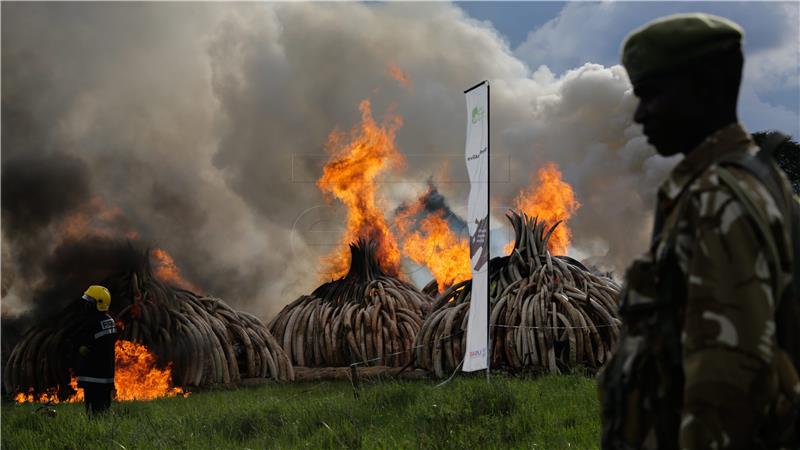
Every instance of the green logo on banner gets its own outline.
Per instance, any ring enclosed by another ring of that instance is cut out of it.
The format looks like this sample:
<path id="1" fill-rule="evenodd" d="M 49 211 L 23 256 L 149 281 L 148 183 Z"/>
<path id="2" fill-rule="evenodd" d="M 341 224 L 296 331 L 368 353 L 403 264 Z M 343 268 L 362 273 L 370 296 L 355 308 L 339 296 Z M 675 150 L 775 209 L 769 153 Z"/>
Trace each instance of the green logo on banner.
<path id="1" fill-rule="evenodd" d="M 484 115 L 484 111 L 483 108 L 475 107 L 472 111 L 472 124 L 476 124 L 478 121 L 482 120 Z"/>

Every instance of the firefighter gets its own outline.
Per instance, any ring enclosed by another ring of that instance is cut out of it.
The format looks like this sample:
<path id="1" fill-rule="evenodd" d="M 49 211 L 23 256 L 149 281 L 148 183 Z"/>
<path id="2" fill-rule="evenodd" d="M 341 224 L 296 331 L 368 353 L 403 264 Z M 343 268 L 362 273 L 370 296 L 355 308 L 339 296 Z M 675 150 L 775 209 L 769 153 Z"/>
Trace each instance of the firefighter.
<path id="1" fill-rule="evenodd" d="M 114 386 L 115 362 L 115 344 L 117 337 L 117 328 L 114 320 L 108 313 L 111 300 L 110 293 L 107 288 L 97 285 L 92 285 L 87 289 L 82 297 L 86 302 L 86 320 L 80 337 L 79 358 L 77 369 L 77 375 L 78 387 L 83 388 L 87 413 L 91 416 L 109 409 Z"/>

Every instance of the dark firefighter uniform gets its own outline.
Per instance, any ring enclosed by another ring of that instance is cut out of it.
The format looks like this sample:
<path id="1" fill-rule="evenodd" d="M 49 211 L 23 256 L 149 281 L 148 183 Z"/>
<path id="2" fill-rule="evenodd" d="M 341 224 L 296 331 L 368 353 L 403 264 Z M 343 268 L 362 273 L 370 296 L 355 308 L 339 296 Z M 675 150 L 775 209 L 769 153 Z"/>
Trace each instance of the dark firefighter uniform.
<path id="1" fill-rule="evenodd" d="M 78 386 L 84 389 L 85 402 L 88 414 L 103 412 L 110 407 L 112 393 L 114 386 L 115 364 L 115 345 L 117 337 L 117 329 L 114 319 L 107 313 L 110 302 L 110 295 L 105 287 L 97 286 L 91 286 L 84 295 L 84 299 L 94 304 L 87 316 L 86 323 L 80 336 L 79 359 L 77 366 L 77 376 Z"/>

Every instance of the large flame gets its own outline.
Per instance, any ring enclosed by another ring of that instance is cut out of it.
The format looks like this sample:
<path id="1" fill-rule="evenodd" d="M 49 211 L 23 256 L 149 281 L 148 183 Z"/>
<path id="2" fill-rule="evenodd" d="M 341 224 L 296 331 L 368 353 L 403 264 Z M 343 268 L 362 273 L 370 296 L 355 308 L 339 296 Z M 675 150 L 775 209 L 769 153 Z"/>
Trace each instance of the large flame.
<path id="1" fill-rule="evenodd" d="M 397 243 L 391 234 L 383 213 L 382 201 L 377 191 L 376 178 L 388 169 L 401 167 L 405 161 L 395 146 L 395 133 L 402 125 L 402 118 L 391 113 L 379 127 L 372 118 L 370 102 L 364 99 L 359 106 L 361 113 L 361 124 L 348 135 L 335 131 L 330 134 L 326 147 L 330 157 L 317 184 L 329 201 L 333 196 L 347 207 L 347 229 L 339 245 L 332 253 L 323 259 L 324 275 L 336 278 L 348 273 L 350 258 L 349 244 L 360 238 L 375 242 L 377 247 L 377 256 L 382 269 L 388 274 L 395 275 L 399 272 L 400 256 Z"/>
<path id="2" fill-rule="evenodd" d="M 150 400 L 162 397 L 172 397 L 184 394 L 181 388 L 172 386 L 171 365 L 161 369 L 156 366 L 156 357 L 143 345 L 128 341 L 118 341 L 115 348 L 115 384 L 117 400 Z"/>
<path id="3" fill-rule="evenodd" d="M 555 163 L 550 162 L 538 170 L 535 178 L 531 180 L 529 187 L 518 194 L 514 202 L 515 209 L 519 212 L 523 212 L 530 216 L 535 216 L 549 224 L 554 224 L 558 221 L 562 221 L 548 241 L 548 248 L 552 254 L 565 255 L 569 246 L 571 238 L 571 232 L 566 223 L 571 216 L 580 206 L 570 185 L 562 180 L 562 174 Z M 513 241 L 505 246 L 506 253 L 510 253 L 513 246 Z"/>
<path id="4" fill-rule="evenodd" d="M 151 400 L 163 397 L 173 397 L 178 395 L 189 396 L 181 388 L 172 386 L 171 367 L 157 368 L 155 356 L 143 345 L 128 341 L 118 340 L 115 346 L 115 378 L 116 400 L 120 401 L 139 400 Z M 65 400 L 59 400 L 59 387 L 48 389 L 40 393 L 35 393 L 32 388 L 27 392 L 16 393 L 14 400 L 18 403 L 38 402 L 43 403 L 74 403 L 83 401 L 84 397 L 83 389 L 77 387 L 77 379 L 73 375 L 70 385 L 74 393 Z"/>
<path id="5" fill-rule="evenodd" d="M 161 281 L 169 285 L 179 288 L 195 292 L 201 292 L 200 289 L 185 279 L 171 256 L 164 250 L 160 248 L 154 248 L 150 253 L 154 275 Z"/>
<path id="6" fill-rule="evenodd" d="M 437 211 L 426 216 L 420 220 L 417 230 L 412 230 L 415 217 L 423 210 L 423 196 L 412 206 L 397 214 L 395 222 L 401 238 L 403 254 L 415 262 L 428 268 L 437 282 L 439 292 L 443 292 L 446 287 L 467 279 L 471 278 L 469 246 L 467 238 L 459 238 L 451 229 L 442 211 Z"/>

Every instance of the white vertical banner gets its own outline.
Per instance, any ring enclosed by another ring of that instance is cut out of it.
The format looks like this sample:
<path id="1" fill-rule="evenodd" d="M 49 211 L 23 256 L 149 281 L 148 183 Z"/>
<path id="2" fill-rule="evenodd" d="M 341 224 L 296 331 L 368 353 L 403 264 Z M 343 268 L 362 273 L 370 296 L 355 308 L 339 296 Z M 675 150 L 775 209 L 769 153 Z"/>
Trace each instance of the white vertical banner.
<path id="1" fill-rule="evenodd" d="M 467 130 L 465 150 L 465 159 L 470 182 L 470 189 L 468 201 L 467 222 L 470 239 L 470 251 L 472 275 L 472 287 L 463 370 L 469 372 L 488 368 L 489 349 L 488 336 L 488 310 L 489 306 L 488 289 L 489 245 L 489 84 L 485 81 L 465 91 L 467 107 Z"/>

